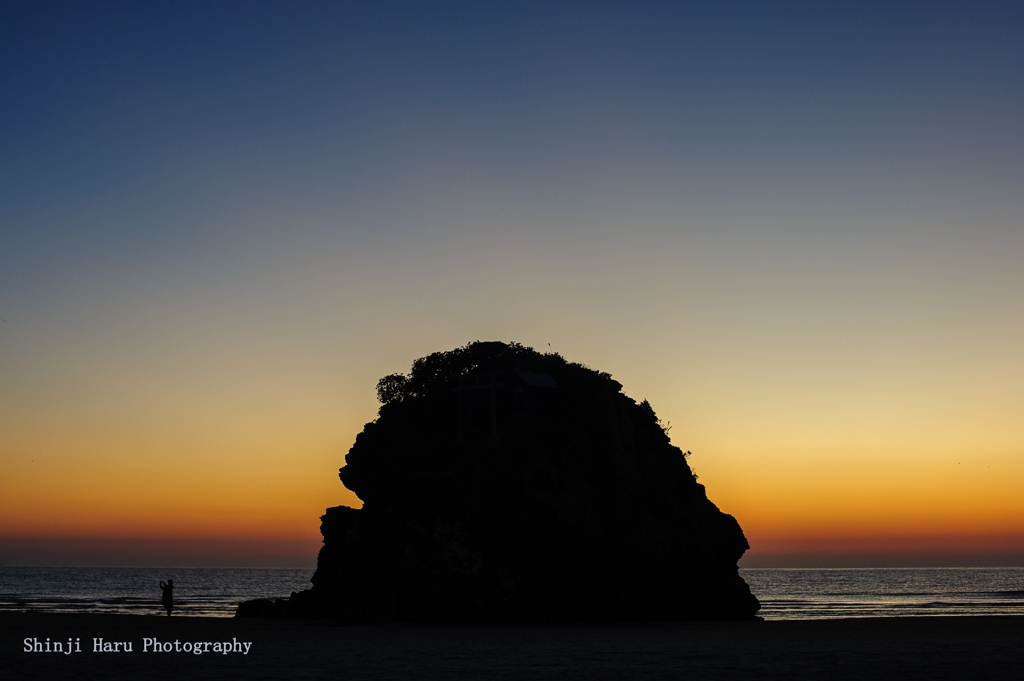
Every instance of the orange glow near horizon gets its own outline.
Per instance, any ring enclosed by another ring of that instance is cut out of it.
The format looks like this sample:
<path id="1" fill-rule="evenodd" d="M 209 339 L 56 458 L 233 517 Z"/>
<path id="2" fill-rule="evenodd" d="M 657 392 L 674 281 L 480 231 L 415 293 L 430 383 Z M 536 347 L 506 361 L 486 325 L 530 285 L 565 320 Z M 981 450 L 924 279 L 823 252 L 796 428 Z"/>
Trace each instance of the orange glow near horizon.
<path id="1" fill-rule="evenodd" d="M 65 338 L 62 317 L 28 330 L 2 324 L 3 352 L 20 360 L 0 364 L 0 461 L 0 562 L 36 560 L 28 543 L 12 554 L 3 542 L 92 537 L 100 545 L 117 537 L 209 542 L 184 551 L 192 562 L 240 539 L 308 542 L 307 562 L 316 554 L 320 516 L 328 506 L 360 504 L 336 475 L 358 431 L 377 414 L 374 387 L 381 375 L 408 370 L 413 359 L 478 338 L 516 340 L 611 373 L 634 400 L 648 399 L 694 467 L 713 502 L 738 519 L 752 547 L 747 562 L 771 555 L 777 565 L 815 555 L 901 554 L 908 545 L 931 554 L 1019 555 L 1024 515 L 1024 421 L 1019 417 L 1024 361 L 1019 352 L 1020 320 L 993 312 L 987 336 L 964 324 L 933 340 L 946 308 L 905 300 L 874 319 L 876 290 L 844 314 L 805 315 L 818 289 L 775 282 L 786 304 L 769 315 L 755 281 L 704 283 L 717 276 L 714 259 L 683 267 L 656 248 L 612 240 L 606 252 L 580 252 L 577 261 L 541 262 L 531 287 L 488 279 L 487 258 L 460 258 L 474 269 L 428 267 L 460 242 L 404 245 L 392 265 L 410 280 L 369 287 L 372 276 L 355 257 L 305 253 L 301 266 L 221 284 L 195 285 L 156 323 L 148 309 L 138 313 L 131 335 L 109 336 L 118 317 L 103 307 L 81 338 Z M 638 274 L 636 287 L 566 285 L 608 271 L 615 262 Z M 534 253 L 500 239 L 474 245 L 502 262 L 538 263 Z M 299 320 L 295 324 L 268 325 L 261 306 L 267 298 L 284 300 L 276 315 Z M 676 293 L 702 287 L 703 303 L 680 303 Z M 434 277 L 434 291 L 414 284 Z M 348 307 L 334 307 L 339 289 Z M 465 278 L 483 283 L 466 290 Z"/>
<path id="2" fill-rule="evenodd" d="M 8 458 L 5 480 L 0 483 L 0 548 L 11 556 L 36 555 L 38 560 L 60 560 L 62 546 L 75 546 L 80 555 L 148 561 L 184 560 L 262 564 L 267 560 L 309 566 L 320 546 L 319 517 L 328 506 L 362 503 L 336 479 L 347 445 L 339 438 L 290 439 L 286 433 L 234 434 L 220 437 L 216 451 L 191 450 L 170 438 L 155 446 L 131 435 L 90 445 L 85 438 L 74 438 L 75 448 L 59 436 L 9 441 L 8 446 L 26 453 Z M 1024 478 L 1024 463 L 1011 452 L 981 456 L 923 446 L 917 454 L 874 450 L 776 451 L 716 438 L 714 428 L 694 431 L 691 463 L 713 502 L 739 520 L 752 547 L 741 564 L 754 566 L 800 564 L 809 556 L 856 563 L 858 556 L 907 556 L 938 555 L 1011 556 L 1024 554 L 1024 508 L 1016 482 Z M 346 427 L 349 444 L 361 425 L 356 419 L 330 425 Z M 369 400 L 360 411 L 372 412 Z M 72 448 L 74 457 L 59 454 Z"/>

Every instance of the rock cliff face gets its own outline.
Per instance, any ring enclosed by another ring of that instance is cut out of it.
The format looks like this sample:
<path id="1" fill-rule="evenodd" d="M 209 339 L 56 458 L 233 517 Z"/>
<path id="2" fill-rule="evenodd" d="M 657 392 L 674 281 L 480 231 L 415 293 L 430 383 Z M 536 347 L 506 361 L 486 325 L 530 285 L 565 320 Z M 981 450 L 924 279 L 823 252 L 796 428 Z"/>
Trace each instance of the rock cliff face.
<path id="1" fill-rule="evenodd" d="M 365 503 L 359 510 L 343 506 L 327 509 L 320 526 L 324 539 L 311 591 L 293 596 L 293 605 L 353 621 L 549 621 L 738 619 L 754 617 L 760 605 L 738 574 L 736 563 L 748 546 L 738 522 L 711 503 L 680 450 L 671 444 L 650 405 L 631 400 L 610 376 L 516 344 L 480 342 L 416 360 L 409 376 L 393 375 L 380 380 L 380 417 L 364 427 L 347 456 L 339 477 Z"/>

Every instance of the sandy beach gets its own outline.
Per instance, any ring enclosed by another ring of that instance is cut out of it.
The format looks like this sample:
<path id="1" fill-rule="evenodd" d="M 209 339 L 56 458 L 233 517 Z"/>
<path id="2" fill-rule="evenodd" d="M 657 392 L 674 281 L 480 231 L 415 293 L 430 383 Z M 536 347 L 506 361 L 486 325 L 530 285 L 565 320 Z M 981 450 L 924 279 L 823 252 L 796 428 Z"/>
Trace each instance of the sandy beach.
<path id="1" fill-rule="evenodd" d="M 309 622 L 145 616 L 24 614 L 0 613 L 0 664 L 7 679 L 189 678 L 304 679 L 797 679 L 1019 679 L 1024 671 L 1024 617 L 953 617 L 709 623 L 503 626 L 425 625 L 338 626 Z M 67 644 L 69 637 L 82 653 L 25 652 L 37 642 L 45 642 Z M 131 642 L 132 652 L 92 652 L 96 637 L 106 643 Z M 232 652 L 220 653 L 221 642 L 231 642 Z M 156 641 L 171 652 L 152 652 Z M 188 651 L 198 643 L 203 652 Z"/>

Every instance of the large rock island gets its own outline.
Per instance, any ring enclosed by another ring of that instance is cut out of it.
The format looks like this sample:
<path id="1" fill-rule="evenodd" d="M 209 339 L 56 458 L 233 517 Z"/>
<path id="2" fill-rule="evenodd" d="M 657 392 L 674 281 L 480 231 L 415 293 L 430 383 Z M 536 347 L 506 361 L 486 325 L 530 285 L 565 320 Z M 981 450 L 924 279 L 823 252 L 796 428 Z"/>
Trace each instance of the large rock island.
<path id="1" fill-rule="evenodd" d="M 339 478 L 364 501 L 362 508 L 330 507 L 322 518 L 323 544 L 311 590 L 293 595 L 287 609 L 357 621 L 564 621 L 735 619 L 754 618 L 760 605 L 738 573 L 737 561 L 749 546 L 738 523 L 710 502 L 680 449 L 673 446 L 650 404 L 629 399 L 611 376 L 517 344 L 480 342 L 415 360 L 410 375 L 389 375 L 378 383 L 379 417 L 365 426 L 347 456 Z"/>

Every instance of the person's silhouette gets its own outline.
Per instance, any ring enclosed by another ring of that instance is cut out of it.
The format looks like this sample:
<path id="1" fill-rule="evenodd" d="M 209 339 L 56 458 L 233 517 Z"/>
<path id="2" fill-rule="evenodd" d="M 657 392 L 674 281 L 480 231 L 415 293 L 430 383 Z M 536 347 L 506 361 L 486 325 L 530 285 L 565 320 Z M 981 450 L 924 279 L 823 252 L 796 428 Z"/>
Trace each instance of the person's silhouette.
<path id="1" fill-rule="evenodd" d="M 160 587 L 162 591 L 162 597 L 161 604 L 166 608 L 168 616 L 171 616 L 171 612 L 173 608 L 173 587 L 174 589 L 173 580 L 169 579 L 166 583 L 162 581 L 160 583 Z"/>

